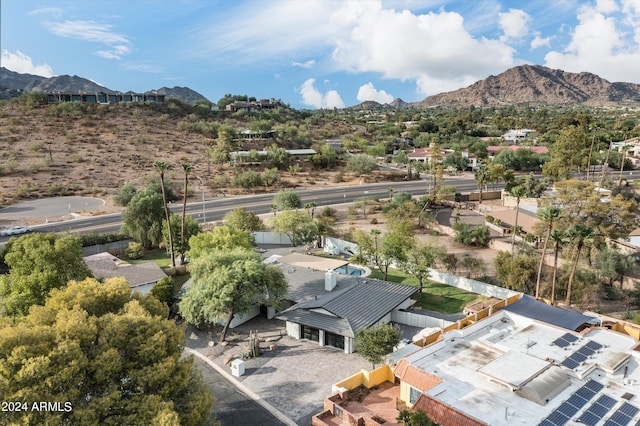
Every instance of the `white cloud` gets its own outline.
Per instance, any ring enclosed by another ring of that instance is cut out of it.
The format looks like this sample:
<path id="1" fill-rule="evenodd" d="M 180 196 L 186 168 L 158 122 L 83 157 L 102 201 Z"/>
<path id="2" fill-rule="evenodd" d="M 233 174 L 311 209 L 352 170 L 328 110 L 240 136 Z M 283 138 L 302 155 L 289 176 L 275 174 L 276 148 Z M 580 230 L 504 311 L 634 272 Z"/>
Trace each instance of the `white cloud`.
<path id="1" fill-rule="evenodd" d="M 640 24 L 639 20 L 618 19 L 619 15 L 613 13 L 619 10 L 608 2 L 599 1 L 595 6 L 585 6 L 580 9 L 578 15 L 578 24 L 573 31 L 571 41 L 563 51 L 552 51 L 546 54 L 545 61 L 547 66 L 573 72 L 590 71 L 610 81 L 638 82 L 638 69 L 640 65 Z M 636 38 L 629 38 L 628 33 L 634 34 Z"/>
<path id="2" fill-rule="evenodd" d="M 357 98 L 360 102 L 369 101 L 375 101 L 382 104 L 389 103 L 393 101 L 394 97 L 383 90 L 377 91 L 372 83 L 370 82 L 366 84 L 361 86 L 358 91 Z"/>
<path id="3" fill-rule="evenodd" d="M 314 108 L 344 108 L 345 105 L 338 92 L 334 90 L 330 90 L 323 94 L 314 86 L 316 80 L 312 78 L 305 81 L 302 85 L 299 92 L 302 96 L 301 102 L 306 105 L 312 106 Z"/>
<path id="4" fill-rule="evenodd" d="M 4 67 L 15 72 L 31 74 L 46 77 L 52 77 L 54 74 L 52 69 L 48 64 L 36 65 L 33 64 L 32 58 L 18 50 L 14 53 L 3 48 L 1 55 L 1 62 Z"/>
<path id="5" fill-rule="evenodd" d="M 109 24 L 101 23 L 89 20 L 79 20 L 73 21 L 55 22 L 48 24 L 48 29 L 54 34 L 63 37 L 107 45 L 107 49 L 99 49 L 96 53 L 97 55 L 107 59 L 120 59 L 125 55 L 131 54 L 131 43 L 127 36 L 116 32 L 112 31 L 113 26 Z"/>
<path id="6" fill-rule="evenodd" d="M 151 73 L 160 73 L 164 71 L 164 68 L 155 64 L 147 62 L 126 62 L 121 65 L 122 69 L 133 71 L 137 71 Z"/>
<path id="7" fill-rule="evenodd" d="M 315 60 L 312 59 L 302 63 L 300 62 L 293 62 L 291 65 L 295 67 L 298 67 L 308 69 L 312 68 L 315 64 Z"/>
<path id="8" fill-rule="evenodd" d="M 552 37 L 551 36 L 547 37 L 542 37 L 540 32 L 534 32 L 534 37 L 530 44 L 531 49 L 536 49 L 544 47 L 550 48 L 551 46 L 551 41 Z"/>
<path id="9" fill-rule="evenodd" d="M 398 12 L 374 7 L 376 2 L 357 3 L 368 7 L 365 11 L 361 11 L 349 35 L 339 40 L 333 54 L 333 59 L 339 67 L 354 72 L 379 72 L 386 78 L 416 81 L 418 90 L 421 94 L 426 95 L 459 88 L 462 81 L 471 83 L 494 72 L 499 72 L 515 64 L 514 49 L 501 41 L 484 38 L 475 38 L 465 30 L 463 17 L 457 13 L 442 11 L 418 15 L 406 11 Z M 345 16 L 336 12 L 336 15 Z"/>
<path id="10" fill-rule="evenodd" d="M 63 12 L 63 8 L 53 7 L 44 7 L 36 9 L 35 9 L 27 13 L 28 16 L 42 15 L 46 15 L 51 16 L 58 19 L 62 16 Z"/>
<path id="11" fill-rule="evenodd" d="M 503 36 L 501 36 L 501 40 L 505 42 L 512 40 L 520 40 L 529 34 L 529 24 L 531 20 L 531 16 L 522 10 L 516 9 L 509 9 L 509 11 L 505 13 L 499 13 L 499 24 L 503 31 Z"/>

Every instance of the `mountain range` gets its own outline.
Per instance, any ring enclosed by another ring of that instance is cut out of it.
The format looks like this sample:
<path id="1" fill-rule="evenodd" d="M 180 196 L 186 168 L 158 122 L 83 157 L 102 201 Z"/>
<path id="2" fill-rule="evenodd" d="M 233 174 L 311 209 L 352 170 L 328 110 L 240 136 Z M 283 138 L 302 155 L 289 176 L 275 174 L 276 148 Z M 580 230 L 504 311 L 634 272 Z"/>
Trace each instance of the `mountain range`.
<path id="1" fill-rule="evenodd" d="M 430 107 L 437 106 L 450 107 L 491 106 L 512 105 L 525 103 L 565 105 L 606 106 L 621 106 L 640 107 L 640 84 L 611 82 L 589 72 L 572 73 L 535 65 L 524 65 L 511 68 L 496 76 L 490 76 L 465 88 L 430 96 L 419 102 L 407 103 L 397 98 L 392 104 L 382 104 L 372 101 L 367 101 L 353 107 L 351 109 L 376 109 L 414 107 Z"/>
<path id="2" fill-rule="evenodd" d="M 440 106 L 446 107 L 495 106 L 520 104 L 524 103 L 539 104 L 601 106 L 619 106 L 640 107 L 640 84 L 618 82 L 612 83 L 594 74 L 586 72 L 572 73 L 536 65 L 524 65 L 511 68 L 496 76 L 490 76 L 465 88 L 430 96 L 419 102 L 408 103 L 398 98 L 386 105 L 373 101 L 367 101 L 349 108 L 353 110 L 394 109 Z M 65 75 L 48 78 L 29 74 L 20 74 L 0 67 L 0 96 L 9 97 L 24 91 L 96 92 L 100 91 L 110 93 L 116 92 L 82 77 Z M 206 99 L 203 95 L 187 87 L 161 88 L 145 92 L 155 92 L 190 103 Z"/>
<path id="3" fill-rule="evenodd" d="M 0 89 L 6 92 L 28 92 L 32 91 L 77 93 L 86 92 L 99 92 L 114 93 L 119 91 L 113 90 L 100 85 L 90 80 L 77 76 L 62 75 L 49 78 L 35 75 L 17 73 L 2 67 L 0 69 Z M 198 100 L 207 100 L 203 95 L 187 87 L 175 87 L 171 88 L 163 87 L 158 89 L 150 90 L 144 93 L 154 93 L 163 94 L 170 98 L 176 98 L 189 103 L 193 103 Z"/>

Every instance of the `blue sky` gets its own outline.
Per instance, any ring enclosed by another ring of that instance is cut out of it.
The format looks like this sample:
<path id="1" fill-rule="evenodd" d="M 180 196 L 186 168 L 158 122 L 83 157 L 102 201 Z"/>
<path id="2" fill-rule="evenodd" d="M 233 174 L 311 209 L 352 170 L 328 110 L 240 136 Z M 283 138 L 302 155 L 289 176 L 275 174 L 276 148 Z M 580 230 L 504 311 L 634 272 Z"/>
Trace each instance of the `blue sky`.
<path id="1" fill-rule="evenodd" d="M 327 108 L 351 106 L 370 99 L 385 103 L 399 97 L 408 102 L 422 100 L 427 96 L 463 87 L 519 64 L 538 64 L 573 72 L 588 71 L 612 81 L 640 83 L 640 0 L 577 1 L 573 0 L 465 0 L 461 1 L 431 0 L 110 0 L 1 0 L 1 65 L 14 71 L 49 76 L 69 74 L 88 78 L 113 90 L 147 91 L 163 87 L 188 86 L 215 102 L 227 93 L 280 99 L 296 108 Z"/>

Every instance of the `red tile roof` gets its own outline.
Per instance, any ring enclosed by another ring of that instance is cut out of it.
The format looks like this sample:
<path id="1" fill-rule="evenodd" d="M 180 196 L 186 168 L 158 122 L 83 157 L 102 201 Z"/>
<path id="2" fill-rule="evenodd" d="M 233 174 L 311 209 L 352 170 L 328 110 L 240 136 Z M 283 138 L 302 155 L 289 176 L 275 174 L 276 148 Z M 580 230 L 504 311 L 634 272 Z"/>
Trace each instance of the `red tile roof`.
<path id="1" fill-rule="evenodd" d="M 413 409 L 422 411 L 432 420 L 441 425 L 470 426 L 488 426 L 487 424 L 464 413 L 426 394 L 422 394 L 414 404 Z"/>
<path id="2" fill-rule="evenodd" d="M 434 387 L 443 382 L 440 377 L 430 374 L 411 365 L 403 358 L 396 367 L 394 374 L 401 379 L 400 380 L 423 392 Z"/>

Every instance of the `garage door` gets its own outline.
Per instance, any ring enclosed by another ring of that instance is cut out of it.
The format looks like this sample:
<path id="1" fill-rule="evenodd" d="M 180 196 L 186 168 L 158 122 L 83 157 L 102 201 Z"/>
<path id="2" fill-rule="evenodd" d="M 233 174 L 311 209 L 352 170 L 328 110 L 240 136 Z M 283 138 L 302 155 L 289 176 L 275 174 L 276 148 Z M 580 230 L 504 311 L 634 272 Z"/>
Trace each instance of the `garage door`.
<path id="1" fill-rule="evenodd" d="M 335 347 L 340 349 L 344 349 L 344 336 L 339 335 L 332 333 L 326 332 L 325 330 L 325 340 L 324 345 Z"/>
<path id="2" fill-rule="evenodd" d="M 302 328 L 302 338 L 305 339 L 317 342 L 319 342 L 319 329 L 303 325 Z"/>

